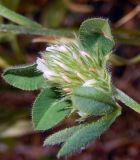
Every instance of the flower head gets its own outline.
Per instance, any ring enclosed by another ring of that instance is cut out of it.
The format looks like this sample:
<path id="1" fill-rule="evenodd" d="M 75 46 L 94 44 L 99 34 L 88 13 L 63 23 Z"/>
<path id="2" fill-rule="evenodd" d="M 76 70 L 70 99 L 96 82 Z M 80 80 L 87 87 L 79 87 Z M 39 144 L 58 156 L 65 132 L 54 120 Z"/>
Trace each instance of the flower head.
<path id="1" fill-rule="evenodd" d="M 103 73 L 102 74 L 103 71 L 99 66 L 96 59 L 95 59 L 81 48 L 80 49 L 80 45 L 73 43 L 72 43 L 68 45 L 54 45 L 47 47 L 45 52 L 42 53 L 41 58 L 37 58 L 37 69 L 43 73 L 44 78 L 45 78 L 50 82 L 60 85 L 60 86 L 65 92 L 69 91 L 68 92 L 72 91 L 77 87 L 82 85 L 85 86 L 93 86 L 98 87 L 97 83 L 103 79 L 104 82 Z"/>

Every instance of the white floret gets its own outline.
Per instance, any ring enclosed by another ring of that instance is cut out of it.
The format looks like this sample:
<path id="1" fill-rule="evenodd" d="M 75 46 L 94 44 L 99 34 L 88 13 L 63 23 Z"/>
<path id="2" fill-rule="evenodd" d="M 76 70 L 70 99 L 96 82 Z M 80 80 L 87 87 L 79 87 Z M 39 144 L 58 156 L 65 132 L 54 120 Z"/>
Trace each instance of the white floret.
<path id="1" fill-rule="evenodd" d="M 46 48 L 46 51 L 50 52 L 54 51 L 58 50 L 56 51 L 65 52 L 67 50 L 65 46 L 66 45 L 52 45 L 54 46 L 50 46 Z"/>
<path id="2" fill-rule="evenodd" d="M 37 62 L 36 60 L 37 65 L 37 69 L 43 73 L 44 78 L 49 79 L 47 80 L 52 80 L 54 75 L 55 77 L 56 75 L 56 73 L 49 69 L 45 64 L 45 60 L 40 58 L 37 58 Z"/>
<path id="3" fill-rule="evenodd" d="M 82 85 L 85 87 L 92 87 L 95 83 L 96 85 L 96 80 L 92 79 L 93 80 L 88 80 Z"/>

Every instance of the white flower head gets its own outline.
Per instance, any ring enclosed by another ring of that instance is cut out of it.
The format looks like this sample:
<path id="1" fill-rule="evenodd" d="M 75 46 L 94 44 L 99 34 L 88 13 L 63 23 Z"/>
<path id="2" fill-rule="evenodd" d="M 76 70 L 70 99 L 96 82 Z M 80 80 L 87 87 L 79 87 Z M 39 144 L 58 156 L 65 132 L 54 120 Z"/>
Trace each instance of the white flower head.
<path id="1" fill-rule="evenodd" d="M 78 87 L 83 86 L 92 87 L 96 85 L 98 85 L 97 80 L 100 72 L 97 72 L 97 67 L 95 62 L 94 57 L 91 56 L 86 52 L 81 49 L 80 46 L 74 44 L 64 45 L 66 44 L 62 45 L 53 45 L 46 48 L 46 52 L 43 52 L 41 58 L 37 58 L 37 69 L 43 73 L 44 78 L 50 81 L 54 84 L 59 84 L 57 85 L 61 86 L 64 91 L 68 89 L 71 92 Z"/>

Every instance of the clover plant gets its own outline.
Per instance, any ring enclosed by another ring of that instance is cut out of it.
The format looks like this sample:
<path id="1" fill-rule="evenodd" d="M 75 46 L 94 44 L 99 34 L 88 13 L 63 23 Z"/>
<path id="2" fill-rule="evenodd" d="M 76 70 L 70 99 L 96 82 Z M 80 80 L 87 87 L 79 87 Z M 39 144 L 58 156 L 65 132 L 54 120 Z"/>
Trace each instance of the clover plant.
<path id="1" fill-rule="evenodd" d="M 23 90 L 31 91 L 34 90 L 41 90 L 40 94 L 37 97 L 33 105 L 32 112 L 32 118 L 34 129 L 37 130 L 44 131 L 53 128 L 65 119 L 71 116 L 75 119 L 75 123 L 73 127 L 65 128 L 47 137 L 44 142 L 44 146 L 48 145 L 63 144 L 58 154 L 58 157 L 65 156 L 74 153 L 74 152 L 83 148 L 91 142 L 100 137 L 112 124 L 121 113 L 121 107 L 118 102 L 120 101 L 140 114 L 140 105 L 127 95 L 113 85 L 110 71 L 108 71 L 109 59 L 113 51 L 114 41 L 109 24 L 107 19 L 97 18 L 93 18 L 84 21 L 81 25 L 78 33 L 72 41 L 68 42 L 59 43 L 55 45 L 50 44 L 45 51 L 41 53 L 34 64 L 12 67 L 4 71 L 3 76 L 6 82 L 13 86 Z"/>

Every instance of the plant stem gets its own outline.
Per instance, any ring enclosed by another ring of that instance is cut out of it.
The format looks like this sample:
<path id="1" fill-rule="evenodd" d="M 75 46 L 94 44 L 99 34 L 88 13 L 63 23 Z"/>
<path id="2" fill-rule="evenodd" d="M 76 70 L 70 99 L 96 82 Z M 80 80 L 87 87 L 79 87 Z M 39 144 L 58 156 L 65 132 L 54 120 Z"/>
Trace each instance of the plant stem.
<path id="1" fill-rule="evenodd" d="M 11 20 L 11 21 L 24 26 L 27 26 L 35 28 L 39 28 L 43 27 L 39 24 L 21 15 L 16 13 L 16 12 L 13 11 L 9 9 L 1 4 L 0 5 L 0 15 L 3 16 L 3 17 L 8 19 Z"/>

